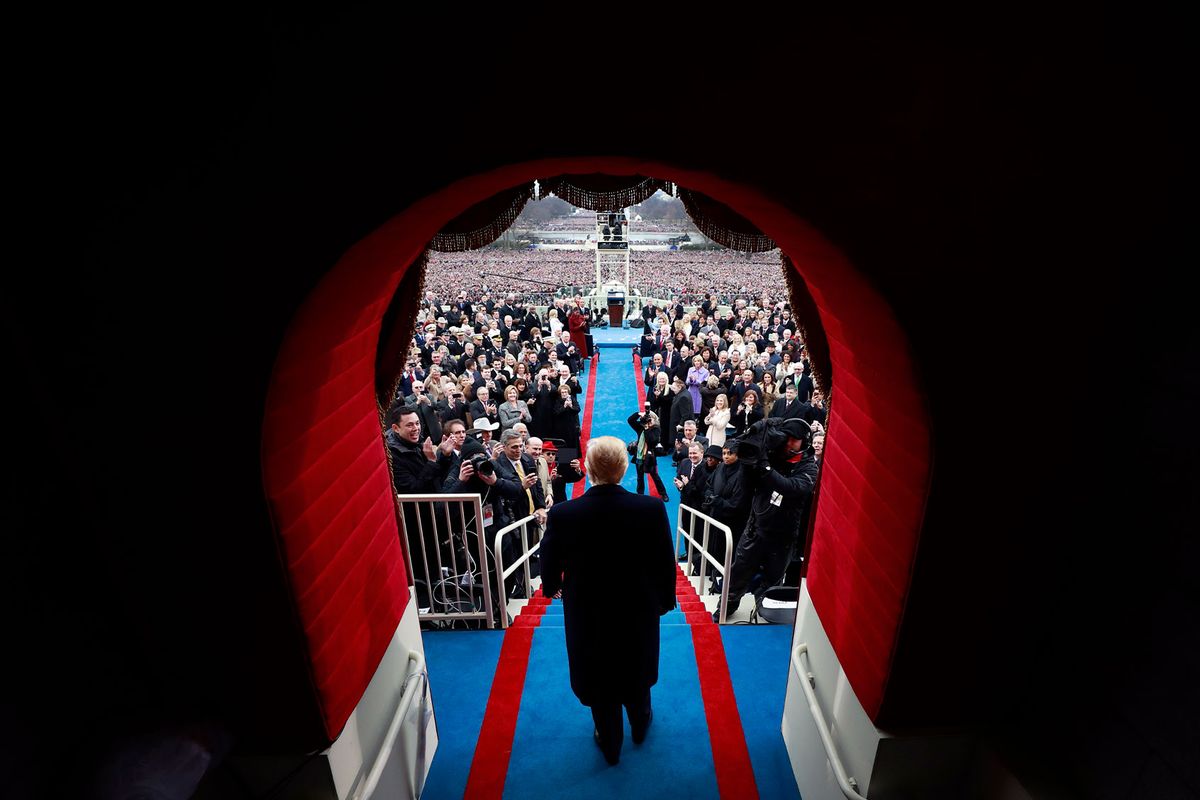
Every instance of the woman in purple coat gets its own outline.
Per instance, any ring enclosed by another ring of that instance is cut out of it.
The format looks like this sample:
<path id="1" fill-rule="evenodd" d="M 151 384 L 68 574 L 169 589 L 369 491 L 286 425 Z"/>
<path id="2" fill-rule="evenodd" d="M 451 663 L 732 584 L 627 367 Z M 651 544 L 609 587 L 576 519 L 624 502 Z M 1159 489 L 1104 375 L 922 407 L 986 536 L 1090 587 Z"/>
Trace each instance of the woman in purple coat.
<path id="1" fill-rule="evenodd" d="M 686 384 L 693 403 L 693 411 L 698 414 L 701 410 L 702 400 L 700 388 L 706 381 L 709 376 L 709 372 L 701 355 L 695 355 L 692 360 L 692 365 L 689 369 L 686 380 Z"/>

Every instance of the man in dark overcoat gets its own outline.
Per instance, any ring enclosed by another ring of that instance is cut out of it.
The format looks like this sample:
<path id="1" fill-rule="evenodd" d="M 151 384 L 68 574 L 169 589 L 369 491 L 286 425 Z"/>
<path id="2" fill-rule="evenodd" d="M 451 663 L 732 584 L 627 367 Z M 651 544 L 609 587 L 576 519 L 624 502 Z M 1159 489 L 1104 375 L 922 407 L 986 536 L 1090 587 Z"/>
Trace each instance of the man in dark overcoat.
<path id="1" fill-rule="evenodd" d="M 552 597 L 561 591 L 571 686 L 582 704 L 592 709 L 595 738 L 608 764 L 617 764 L 623 739 L 622 705 L 627 712 L 634 744 L 642 742 L 652 719 L 650 688 L 658 681 L 659 617 L 675 607 L 675 558 L 670 526 L 663 502 L 629 492 L 619 485 L 629 463 L 623 441 L 606 435 L 590 441 L 585 464 L 593 485 L 581 498 L 552 505 L 540 551 L 544 593 Z M 620 576 L 621 589 L 614 592 L 613 576 Z"/>

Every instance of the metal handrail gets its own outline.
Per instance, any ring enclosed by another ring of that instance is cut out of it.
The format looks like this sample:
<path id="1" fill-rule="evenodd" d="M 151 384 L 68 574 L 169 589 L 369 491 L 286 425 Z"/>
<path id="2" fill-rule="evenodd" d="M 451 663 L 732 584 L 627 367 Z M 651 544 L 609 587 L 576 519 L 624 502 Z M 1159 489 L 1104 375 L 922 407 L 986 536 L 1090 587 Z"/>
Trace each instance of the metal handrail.
<path id="1" fill-rule="evenodd" d="M 731 529 L 726 525 L 711 517 L 691 507 L 681 503 L 678 512 L 674 553 L 679 554 L 679 543 L 681 534 L 688 542 L 686 559 L 690 569 L 693 548 L 695 544 L 702 557 L 700 573 L 701 588 L 704 588 L 705 568 L 704 561 L 710 562 L 722 579 L 722 589 L 719 604 L 719 623 L 724 624 L 727 618 L 728 594 L 729 581 L 726 579 L 730 571 L 733 554 Z M 723 564 L 719 563 L 708 551 L 709 535 L 712 526 L 725 533 L 725 555 Z M 697 516 L 704 522 L 701 541 L 697 542 L 695 536 L 695 525 Z M 688 530 L 684 530 L 682 522 L 685 509 L 690 515 Z"/>
<path id="2" fill-rule="evenodd" d="M 809 708 L 815 722 L 828 759 L 843 795 L 850 800 L 868 800 L 865 796 L 858 792 L 857 784 L 854 778 L 848 775 L 839 756 L 826 720 L 818 702 L 815 691 L 815 678 L 812 672 L 802 668 L 800 658 L 802 654 L 807 655 L 807 643 L 799 643 L 792 651 L 792 665 L 800 679 L 808 702 Z"/>
<path id="3" fill-rule="evenodd" d="M 451 541 L 449 568 L 444 564 L 438 547 L 433 548 L 432 558 L 426 543 L 424 516 L 421 512 L 422 504 L 428 504 L 430 521 L 437 523 L 439 504 L 447 532 L 456 531 L 464 535 L 469 529 L 465 507 L 470 505 L 475 535 L 477 561 L 476 565 L 480 575 L 480 583 L 485 587 L 489 586 L 487 544 L 483 529 L 483 515 L 480 495 L 476 493 L 435 493 L 431 494 L 397 494 L 402 549 L 408 571 L 409 583 L 415 594 L 415 582 L 418 577 L 416 559 L 420 559 L 421 572 L 429 592 L 431 605 L 440 586 L 443 592 L 448 577 L 461 575 Z M 484 590 L 483 595 L 484 611 L 458 611 L 442 613 L 422 613 L 418 608 L 418 618 L 422 621 L 462 620 L 476 619 L 484 620 L 488 628 L 492 627 L 495 617 L 490 591 Z M 409 553 L 409 521 L 404 511 L 407 504 L 415 509 L 416 536 L 421 552 Z M 450 508 L 453 504 L 457 506 L 458 526 L 452 524 Z M 470 564 L 464 565 L 470 571 Z M 471 555 L 469 547 L 466 555 Z"/>
<path id="4" fill-rule="evenodd" d="M 428 680 L 428 675 L 423 654 L 411 649 L 408 656 L 409 670 L 404 682 L 402 695 L 390 725 L 366 779 L 352 793 L 351 800 L 369 800 L 375 792 L 396 742 L 402 725 L 414 700 L 418 695 L 417 687 L 420 687 L 419 695 L 423 697 Z M 419 797 L 422 788 L 419 773 L 424 764 L 423 747 L 418 746 L 417 760 L 411 767 L 409 785 L 414 789 L 413 800 Z"/>
<path id="5" fill-rule="evenodd" d="M 494 537 L 494 551 L 496 563 L 496 580 L 498 596 L 503 602 L 506 598 L 504 582 L 507 577 L 520 567 L 524 565 L 525 592 L 526 598 L 530 596 L 531 577 L 529 565 L 529 558 L 540 549 L 540 540 L 530 548 L 528 541 L 528 522 L 536 518 L 534 514 L 530 514 L 520 520 L 510 524 L 499 530 Z M 521 530 L 522 554 L 506 569 L 504 565 L 501 543 L 504 536 L 519 527 Z M 500 615 L 502 629 L 509 626 L 509 616 L 506 612 Z"/>

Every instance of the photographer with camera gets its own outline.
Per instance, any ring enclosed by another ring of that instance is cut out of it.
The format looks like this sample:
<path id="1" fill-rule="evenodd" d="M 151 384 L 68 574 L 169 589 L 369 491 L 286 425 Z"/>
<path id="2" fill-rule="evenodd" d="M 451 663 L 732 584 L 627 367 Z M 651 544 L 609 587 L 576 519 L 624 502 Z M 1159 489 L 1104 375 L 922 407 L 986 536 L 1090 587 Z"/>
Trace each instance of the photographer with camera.
<path id="1" fill-rule="evenodd" d="M 800 523 L 804 520 L 817 477 L 817 465 L 811 450 L 812 428 L 802 419 L 764 419 L 752 425 L 739 440 L 738 459 L 752 492 L 749 515 L 745 529 L 737 545 L 729 579 L 729 608 L 736 610 L 752 578 L 761 571 L 762 580 L 755 594 L 760 595 L 782 579 L 797 541 Z M 714 613 L 714 621 L 719 620 L 719 613 Z"/>
<path id="2" fill-rule="evenodd" d="M 660 442 L 661 433 L 658 416 L 649 407 L 651 402 L 647 401 L 643 412 L 631 414 L 627 422 L 638 437 L 627 446 L 627 450 L 636 467 L 636 492 L 643 495 L 645 491 L 645 477 L 648 473 L 664 503 L 667 498 L 667 491 L 658 471 L 656 449 Z"/>
<path id="3" fill-rule="evenodd" d="M 512 504 L 522 496 L 520 484 L 510 481 L 501 481 L 495 465 L 477 434 L 468 434 L 461 449 L 461 461 L 457 477 L 448 480 L 444 489 L 446 494 L 479 494 L 482 520 L 467 519 L 468 528 L 473 530 L 479 525 L 487 553 L 492 551 L 494 532 L 514 521 L 511 517 Z M 475 546 L 470 537 L 466 537 L 468 553 L 474 553 Z M 504 602 L 502 598 L 492 597 L 502 615 Z M 505 543 L 505 558 L 510 559 L 513 554 L 510 544 Z M 490 582 L 485 590 L 495 594 L 495 588 Z M 494 563 L 488 567 L 494 569 Z"/>

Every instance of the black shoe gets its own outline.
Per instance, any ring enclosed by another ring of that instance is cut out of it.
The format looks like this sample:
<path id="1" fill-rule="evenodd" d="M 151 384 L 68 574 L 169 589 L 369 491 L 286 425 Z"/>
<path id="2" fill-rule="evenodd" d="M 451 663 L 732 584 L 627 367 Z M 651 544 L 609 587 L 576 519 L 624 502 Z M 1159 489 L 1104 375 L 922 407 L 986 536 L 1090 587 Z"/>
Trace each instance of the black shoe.
<path id="1" fill-rule="evenodd" d="M 651 709 L 649 713 L 644 727 L 639 731 L 632 732 L 632 740 L 634 744 L 641 744 L 645 739 L 648 729 L 653 721 L 653 710 Z"/>
<path id="2" fill-rule="evenodd" d="M 610 765 L 616 765 L 619 761 L 619 754 L 611 755 L 605 751 L 601 743 L 598 730 L 594 728 L 593 736 L 596 743 L 606 761 Z"/>
<path id="3" fill-rule="evenodd" d="M 713 612 L 712 617 L 714 623 L 720 624 L 720 610 L 719 608 Z"/>

